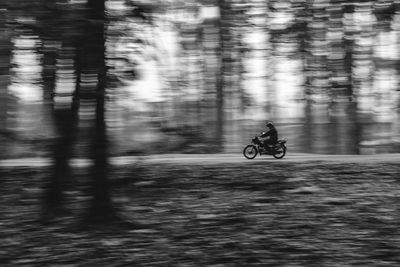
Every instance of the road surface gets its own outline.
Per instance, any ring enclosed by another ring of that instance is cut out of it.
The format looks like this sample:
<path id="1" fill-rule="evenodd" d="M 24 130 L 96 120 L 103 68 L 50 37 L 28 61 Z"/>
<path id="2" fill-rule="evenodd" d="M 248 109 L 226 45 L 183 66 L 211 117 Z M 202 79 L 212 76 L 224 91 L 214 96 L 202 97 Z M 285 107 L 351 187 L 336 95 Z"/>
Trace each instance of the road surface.
<path id="1" fill-rule="evenodd" d="M 275 159 L 271 156 L 259 156 L 252 160 L 246 160 L 240 152 L 236 154 L 167 154 L 144 156 L 125 156 L 111 157 L 109 162 L 113 165 L 118 166 L 128 165 L 138 163 L 145 163 L 149 164 L 154 163 L 181 164 L 208 165 L 209 164 L 228 164 L 243 163 L 247 162 L 251 163 L 260 162 L 303 162 L 322 161 L 326 163 L 335 163 L 339 162 L 350 163 L 379 162 L 399 162 L 400 158 L 400 154 L 384 154 L 362 155 L 332 155 L 310 154 L 289 154 L 283 159 L 279 160 Z M 45 167 L 51 165 L 51 158 L 44 158 L 36 157 L 34 158 L 29 158 L 7 159 L 0 160 L 0 167 Z M 89 159 L 75 158 L 70 161 L 71 166 L 76 167 L 88 167 L 92 162 Z"/>

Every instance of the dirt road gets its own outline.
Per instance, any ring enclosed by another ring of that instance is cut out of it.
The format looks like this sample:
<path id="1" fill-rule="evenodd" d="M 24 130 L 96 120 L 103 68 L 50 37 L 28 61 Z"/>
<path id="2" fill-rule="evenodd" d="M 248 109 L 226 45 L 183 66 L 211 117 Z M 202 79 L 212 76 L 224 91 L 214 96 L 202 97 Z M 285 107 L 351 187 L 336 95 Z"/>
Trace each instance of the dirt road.
<path id="1" fill-rule="evenodd" d="M 341 162 L 345 163 L 382 162 L 400 162 L 400 154 L 384 154 L 362 155 L 333 155 L 311 154 L 293 154 L 289 153 L 284 159 L 279 160 L 275 159 L 271 156 L 258 156 L 252 160 L 246 160 L 240 152 L 236 154 L 167 154 L 144 156 L 127 156 L 111 157 L 109 162 L 113 165 L 126 165 L 138 163 L 159 163 L 207 165 L 210 164 L 233 164 L 238 163 L 242 164 L 248 162 L 248 163 L 265 162 L 292 162 L 294 163 L 322 161 L 328 164 L 329 163 Z M 43 167 L 51 165 L 51 158 L 38 158 L 28 158 L 8 159 L 0 160 L 0 167 L 21 167 L 25 166 L 30 167 Z M 77 158 L 71 160 L 70 163 L 73 167 L 84 167 L 90 165 L 91 161 L 87 159 Z"/>

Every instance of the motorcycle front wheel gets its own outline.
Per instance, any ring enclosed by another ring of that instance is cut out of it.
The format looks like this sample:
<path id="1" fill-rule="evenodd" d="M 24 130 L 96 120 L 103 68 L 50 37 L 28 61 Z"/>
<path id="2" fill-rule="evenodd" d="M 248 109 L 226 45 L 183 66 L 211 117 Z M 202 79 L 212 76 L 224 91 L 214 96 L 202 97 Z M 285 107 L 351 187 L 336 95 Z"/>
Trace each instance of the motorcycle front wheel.
<path id="1" fill-rule="evenodd" d="M 254 159 L 257 155 L 258 152 L 256 147 L 253 145 L 247 145 L 243 150 L 243 155 L 248 159 Z"/>
<path id="2" fill-rule="evenodd" d="M 285 145 L 281 144 L 279 146 L 278 144 L 274 152 L 273 153 L 273 157 L 277 159 L 281 159 L 285 156 L 286 152 L 286 148 Z"/>

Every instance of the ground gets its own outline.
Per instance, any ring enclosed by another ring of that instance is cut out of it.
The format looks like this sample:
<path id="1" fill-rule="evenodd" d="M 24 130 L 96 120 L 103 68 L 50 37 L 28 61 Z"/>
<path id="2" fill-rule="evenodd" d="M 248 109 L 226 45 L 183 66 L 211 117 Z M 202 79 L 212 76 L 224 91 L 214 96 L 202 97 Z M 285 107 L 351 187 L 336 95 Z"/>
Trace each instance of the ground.
<path id="1" fill-rule="evenodd" d="M 347 157 L 290 156 L 285 160 L 276 160 L 266 157 L 251 161 L 236 157 L 213 156 L 209 159 L 186 156 L 135 159 L 129 158 L 115 160 L 110 180 L 112 201 L 120 216 L 127 224 L 105 224 L 94 227 L 84 227 L 81 220 L 90 200 L 84 165 L 75 163 L 75 178 L 65 189 L 65 213 L 49 224 L 44 224 L 40 221 L 43 187 L 48 178 L 49 171 L 46 160 L 34 167 L 23 164 L 0 164 L 1 185 L 0 216 L 0 262 L 5 266 L 256 266 L 398 266 L 400 262 L 400 248 L 399 211 L 400 184 L 398 178 L 400 167 L 395 160 L 395 156 L 369 157 Z"/>

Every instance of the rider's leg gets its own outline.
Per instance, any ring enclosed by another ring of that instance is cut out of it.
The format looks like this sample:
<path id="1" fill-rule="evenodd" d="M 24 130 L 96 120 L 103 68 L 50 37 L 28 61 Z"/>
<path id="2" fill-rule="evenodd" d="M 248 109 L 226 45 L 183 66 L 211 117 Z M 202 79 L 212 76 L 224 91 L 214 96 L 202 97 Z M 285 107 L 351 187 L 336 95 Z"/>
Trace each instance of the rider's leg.
<path id="1" fill-rule="evenodd" d="M 271 141 L 272 140 L 266 139 L 264 142 L 264 147 L 268 150 L 270 150 L 273 144 Z"/>

